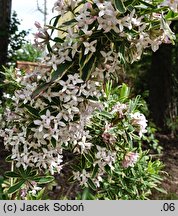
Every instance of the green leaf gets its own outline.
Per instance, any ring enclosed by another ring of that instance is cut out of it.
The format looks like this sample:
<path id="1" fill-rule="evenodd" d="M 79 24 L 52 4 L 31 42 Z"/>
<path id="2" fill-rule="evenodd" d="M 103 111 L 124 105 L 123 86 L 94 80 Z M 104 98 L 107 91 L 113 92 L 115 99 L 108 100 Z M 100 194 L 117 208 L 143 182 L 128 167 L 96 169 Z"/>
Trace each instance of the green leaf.
<path id="1" fill-rule="evenodd" d="M 20 174 L 12 171 L 7 171 L 6 173 L 5 171 L 5 176 L 8 177 L 15 178 L 16 177 L 20 177 Z"/>
<path id="2" fill-rule="evenodd" d="M 10 155 L 6 157 L 5 160 L 7 162 L 12 162 L 14 160 L 10 157 L 12 157 L 12 155 Z"/>
<path id="3" fill-rule="evenodd" d="M 26 171 L 25 169 L 25 174 L 28 175 L 32 172 L 32 168 L 31 167 L 27 167 Z"/>
<path id="4" fill-rule="evenodd" d="M 156 190 L 162 193 L 167 194 L 167 191 L 162 188 L 156 187 L 154 187 Z"/>
<path id="5" fill-rule="evenodd" d="M 85 63 L 86 65 L 88 61 L 89 63 L 89 61 L 93 55 L 93 53 L 92 52 L 88 53 L 90 54 L 84 55 L 84 50 L 86 50 L 82 47 L 80 51 L 79 58 L 79 64 L 82 69 L 85 65 Z"/>
<path id="6" fill-rule="evenodd" d="M 64 42 L 64 40 L 58 37 L 56 37 L 52 40 L 55 42 L 62 43 Z"/>
<path id="7" fill-rule="evenodd" d="M 91 163 L 92 165 L 94 161 L 94 160 L 92 156 L 89 154 L 83 154 L 87 161 Z"/>
<path id="8" fill-rule="evenodd" d="M 121 13 L 125 13 L 126 12 L 126 8 L 123 2 L 123 0 L 114 0 L 114 3 L 117 10 Z"/>
<path id="9" fill-rule="evenodd" d="M 95 198 L 91 193 L 88 187 L 86 188 L 85 188 L 82 194 L 82 195 L 81 199 L 84 200 L 95 200 Z"/>
<path id="10" fill-rule="evenodd" d="M 169 21 L 178 20 L 178 13 L 176 13 L 171 10 L 170 10 L 165 17 L 165 19 Z"/>
<path id="11" fill-rule="evenodd" d="M 86 159 L 83 154 L 82 156 L 81 154 L 81 168 L 84 169 L 86 165 Z"/>
<path id="12" fill-rule="evenodd" d="M 49 83 L 44 83 L 40 85 L 36 88 L 37 89 L 33 91 L 35 92 L 32 93 L 32 99 L 36 98 L 37 97 L 46 90 L 48 89 L 48 88 L 51 84 L 51 82 L 47 82 Z"/>
<path id="13" fill-rule="evenodd" d="M 81 77 L 84 81 L 88 80 L 91 74 L 95 67 L 96 59 L 95 55 L 92 55 L 92 56 L 87 63 L 85 63 L 83 67 L 80 67 L 80 75 Z"/>
<path id="14" fill-rule="evenodd" d="M 111 171 L 112 172 L 110 167 L 107 163 L 107 166 L 106 164 L 104 168 L 106 172 L 108 175 L 111 175 Z"/>
<path id="15" fill-rule="evenodd" d="M 33 180 L 37 182 L 39 184 L 46 184 L 51 182 L 54 181 L 54 177 L 52 176 L 41 176 L 37 177 L 34 177 Z"/>
<path id="16" fill-rule="evenodd" d="M 14 193 L 20 189 L 25 182 L 25 180 L 22 180 L 18 182 L 9 188 L 7 192 L 10 194 Z"/>
<path id="17" fill-rule="evenodd" d="M 133 5 L 137 4 L 138 0 L 128 0 L 124 2 L 125 7 L 131 6 L 135 6 Z"/>
<path id="18" fill-rule="evenodd" d="M 49 82 L 53 82 L 57 79 L 63 78 L 61 77 L 72 67 L 73 63 L 73 61 L 66 61 L 66 62 L 57 66 L 57 70 L 52 72 L 51 77 L 51 81 Z"/>
<path id="19" fill-rule="evenodd" d="M 124 101 L 124 100 L 128 98 L 129 94 L 130 91 L 128 86 L 127 85 L 123 83 L 121 88 L 120 91 L 120 99 Z"/>
<path id="20" fill-rule="evenodd" d="M 29 177 L 33 177 L 37 175 L 38 174 L 37 170 L 35 170 L 31 171 L 28 175 Z"/>
<path id="21" fill-rule="evenodd" d="M 165 33 L 170 39 L 173 45 L 175 44 L 174 40 L 176 40 L 176 36 L 175 35 L 172 31 L 170 27 L 167 22 L 166 23 L 164 19 L 161 19 L 162 26 Z"/>
<path id="22" fill-rule="evenodd" d="M 54 148 L 56 147 L 56 140 L 53 136 L 51 139 L 51 143 Z"/>
<path id="23" fill-rule="evenodd" d="M 59 22 L 59 20 L 61 16 L 62 15 L 58 15 L 54 17 L 50 20 L 50 26 L 51 24 L 53 25 L 51 26 L 56 27 Z M 53 28 L 51 32 L 51 36 L 53 34 L 54 28 Z M 52 24 L 52 21 L 54 18 L 54 22 Z"/>
<path id="24" fill-rule="evenodd" d="M 92 190 L 96 190 L 96 187 L 92 180 L 89 178 L 87 182 L 89 186 Z"/>
<path id="25" fill-rule="evenodd" d="M 118 52 L 119 55 L 121 64 L 125 64 L 126 60 L 125 59 L 125 45 L 123 42 L 119 47 L 119 54 Z"/>
<path id="26" fill-rule="evenodd" d="M 82 200 L 88 200 L 89 195 L 90 191 L 89 193 L 89 188 L 87 188 L 89 187 L 85 188 L 82 194 Z"/>
<path id="27" fill-rule="evenodd" d="M 140 0 L 138 1 L 149 8 L 155 9 L 157 7 L 147 2 Z"/>
<path id="28" fill-rule="evenodd" d="M 43 198 L 44 193 L 46 188 L 44 187 L 43 189 L 39 191 L 36 197 L 36 200 L 42 200 Z"/>
<path id="29" fill-rule="evenodd" d="M 71 20 L 64 22 L 63 22 L 61 27 L 70 26 L 72 24 L 77 22 L 76 19 L 71 19 Z"/>
<path id="30" fill-rule="evenodd" d="M 98 164 L 97 163 L 94 167 L 92 174 L 92 178 L 94 178 L 95 177 L 97 173 L 99 168 Z"/>
<path id="31" fill-rule="evenodd" d="M 101 111 L 99 112 L 98 110 L 99 115 L 100 115 L 108 119 L 112 119 L 113 117 L 113 115 L 106 111 Z"/>
<path id="32" fill-rule="evenodd" d="M 51 53 L 53 51 L 51 47 L 50 43 L 47 43 L 47 46 L 46 46 L 49 53 Z"/>
<path id="33" fill-rule="evenodd" d="M 26 104 L 24 106 L 29 113 L 35 117 L 39 117 L 39 111 L 36 109 Z"/>

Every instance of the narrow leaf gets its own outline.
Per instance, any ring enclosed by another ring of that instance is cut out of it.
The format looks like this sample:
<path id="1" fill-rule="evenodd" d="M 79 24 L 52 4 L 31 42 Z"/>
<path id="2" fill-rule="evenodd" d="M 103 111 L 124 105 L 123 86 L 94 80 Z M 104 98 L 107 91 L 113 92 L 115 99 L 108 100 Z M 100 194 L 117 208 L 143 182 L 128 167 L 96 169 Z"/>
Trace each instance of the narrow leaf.
<path id="1" fill-rule="evenodd" d="M 36 98 L 37 97 L 47 89 L 49 89 L 47 88 L 51 85 L 50 81 L 49 83 L 44 83 L 37 87 L 36 91 L 35 89 L 34 92 L 32 94 L 32 99 Z"/>
<path id="2" fill-rule="evenodd" d="M 126 8 L 123 2 L 123 0 L 114 0 L 115 5 L 117 10 L 121 13 L 125 13 L 126 12 Z"/>
<path id="3" fill-rule="evenodd" d="M 100 115 L 106 118 L 111 119 L 113 118 L 113 115 L 106 111 L 103 111 L 99 112 L 98 110 L 99 115 Z"/>
<path id="4" fill-rule="evenodd" d="M 88 80 L 95 66 L 96 59 L 97 58 L 93 55 L 90 59 L 83 67 L 84 68 L 80 68 L 80 74 L 81 78 L 85 81 Z"/>
<path id="5" fill-rule="evenodd" d="M 44 193 L 46 188 L 44 187 L 43 189 L 39 191 L 37 196 L 36 199 L 37 200 L 42 200 L 43 198 Z"/>
<path id="6" fill-rule="evenodd" d="M 7 171 L 6 173 L 5 171 L 5 176 L 8 177 L 14 178 L 15 177 L 20 177 L 19 173 L 18 173 L 11 171 Z"/>
<path id="7" fill-rule="evenodd" d="M 62 77 L 70 68 L 71 66 L 72 68 L 73 62 L 71 61 L 66 61 L 65 63 L 58 65 L 57 70 L 52 72 L 51 77 L 51 82 L 53 82 L 57 79 L 63 78 Z"/>
<path id="8" fill-rule="evenodd" d="M 20 189 L 23 184 L 24 184 L 25 180 L 22 180 L 18 182 L 9 188 L 7 192 L 11 194 L 14 193 Z"/>
<path id="9" fill-rule="evenodd" d="M 96 190 L 96 187 L 92 180 L 89 178 L 87 184 L 88 182 L 89 187 L 94 190 Z"/>
<path id="10" fill-rule="evenodd" d="M 89 187 L 85 188 L 82 194 L 82 200 L 88 200 L 89 195 L 90 191 L 89 193 L 89 188 L 87 188 Z"/>
<path id="11" fill-rule="evenodd" d="M 58 37 L 56 37 L 52 40 L 55 42 L 62 43 L 64 42 L 64 40 Z"/>
<path id="12" fill-rule="evenodd" d="M 88 162 L 91 162 L 89 163 L 93 164 L 93 160 L 94 160 L 92 156 L 89 154 L 84 154 L 84 156 Z"/>
<path id="13" fill-rule="evenodd" d="M 42 176 L 38 177 L 34 177 L 33 180 L 37 182 L 39 184 L 46 184 L 51 182 L 54 181 L 54 177 L 52 176 Z"/>
<path id="14" fill-rule="evenodd" d="M 59 22 L 59 20 L 61 16 L 62 15 L 57 15 L 59 16 L 54 17 L 50 20 L 50 24 L 51 24 L 53 19 L 54 19 L 54 21 L 52 25 L 53 27 L 56 27 Z M 53 34 L 54 30 L 54 28 L 53 28 L 51 32 L 51 36 Z"/>
<path id="15" fill-rule="evenodd" d="M 54 148 L 56 147 L 56 140 L 53 136 L 51 139 L 51 143 Z"/>
<path id="16" fill-rule="evenodd" d="M 12 155 L 8 155 L 5 159 L 5 162 L 12 162 L 14 160 L 10 157 L 12 157 Z"/>
<path id="17" fill-rule="evenodd" d="M 123 100 L 127 99 L 129 95 L 129 89 L 127 85 L 126 84 L 122 84 L 122 86 L 120 90 L 120 99 Z"/>
<path id="18" fill-rule="evenodd" d="M 86 188 L 85 188 L 82 194 L 82 200 L 95 200 L 95 198 L 90 191 L 88 187 Z"/>
<path id="19" fill-rule="evenodd" d="M 76 19 L 71 19 L 71 20 L 64 22 L 63 22 L 61 27 L 67 26 L 71 26 L 70 25 L 77 22 Z"/>
<path id="20" fill-rule="evenodd" d="M 92 178 L 94 178 L 95 177 L 97 173 L 99 168 L 98 164 L 96 164 L 93 170 L 92 174 Z"/>
<path id="21" fill-rule="evenodd" d="M 39 117 L 39 111 L 32 107 L 26 104 L 24 106 L 28 112 L 34 116 L 35 117 Z"/>

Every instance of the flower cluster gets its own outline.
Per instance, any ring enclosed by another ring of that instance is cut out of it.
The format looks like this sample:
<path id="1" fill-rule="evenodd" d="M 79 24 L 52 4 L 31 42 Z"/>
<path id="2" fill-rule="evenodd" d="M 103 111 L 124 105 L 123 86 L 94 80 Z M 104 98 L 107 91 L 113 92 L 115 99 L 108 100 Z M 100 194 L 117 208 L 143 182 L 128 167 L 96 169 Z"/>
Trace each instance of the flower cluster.
<path id="1" fill-rule="evenodd" d="M 128 88 L 124 87 L 117 89 L 106 94 L 110 80 L 114 80 L 117 84 L 119 74 L 125 62 L 132 62 L 139 59 L 146 48 L 150 47 L 155 52 L 161 43 L 171 43 L 175 36 L 169 27 L 170 23 L 166 20 L 165 15 L 169 13 L 169 8 L 155 1 L 134 1 L 129 5 L 125 6 L 125 1 L 115 0 L 110 1 L 104 0 L 57 0 L 52 9 L 58 11 L 59 15 L 52 19 L 49 26 L 42 27 L 37 21 L 35 24 L 39 32 L 35 35 L 35 42 L 37 46 L 49 50 L 43 60 L 50 67 L 42 69 L 37 67 L 32 73 L 23 75 L 20 71 L 16 74 L 16 81 L 18 88 L 11 98 L 11 106 L 6 108 L 4 115 L 5 121 L 4 127 L 0 132 L 4 139 L 4 145 L 12 151 L 11 159 L 15 162 L 16 167 L 26 170 L 30 167 L 42 171 L 48 170 L 53 174 L 61 171 L 65 164 L 65 152 L 70 152 L 79 164 L 71 164 L 73 171 L 74 180 L 78 180 L 83 187 L 89 187 L 108 196 L 117 190 L 117 198 L 121 197 L 119 189 L 121 184 L 123 190 L 127 190 L 127 183 L 122 180 L 125 176 L 132 178 L 133 168 L 139 157 L 140 167 L 138 175 L 143 175 L 142 169 L 145 173 L 147 164 L 143 152 L 139 152 L 138 142 L 146 132 L 147 121 L 144 115 L 139 112 L 138 104 L 134 101 L 128 99 Z M 69 22 L 62 19 L 67 15 L 73 15 Z M 59 36 L 53 36 L 56 29 Z M 133 188 L 134 193 L 139 194 L 135 189 Z M 30 193 L 35 194 L 36 189 Z"/>
<path id="2" fill-rule="evenodd" d="M 130 152 L 128 152 L 125 156 L 123 162 L 122 161 L 122 166 L 126 168 L 130 166 L 134 166 L 135 162 L 136 163 L 139 156 L 138 153 Z"/>
<path id="3" fill-rule="evenodd" d="M 99 107 L 99 102 L 94 102 L 89 99 L 86 101 L 87 98 L 92 97 L 98 98 L 100 95 L 100 90 L 98 90 L 98 83 L 91 81 L 85 82 L 81 80 L 78 74 L 68 75 L 66 81 L 60 80 L 56 81 L 55 84 L 37 98 L 36 100 L 32 98 L 32 94 L 37 85 L 37 81 L 38 73 L 32 74 L 24 76 L 19 82 L 22 87 L 21 89 L 16 91 L 13 97 L 14 110 L 12 111 L 7 109 L 5 114 L 7 118 L 7 123 L 8 129 L 6 129 L 2 132 L 5 146 L 12 148 L 12 159 L 17 162 L 15 166 L 20 167 L 21 164 L 26 170 L 27 166 L 43 168 L 50 170 L 52 174 L 56 171 L 60 172 L 62 160 L 62 145 L 68 146 L 70 144 L 74 148 L 74 152 L 87 152 L 87 150 L 91 148 L 91 144 L 89 142 L 90 137 L 89 132 L 85 128 L 86 123 L 89 119 L 94 109 Z"/>
<path id="4" fill-rule="evenodd" d="M 176 0 L 164 0 L 161 5 L 163 6 L 167 6 L 171 8 L 171 10 L 177 13 L 178 11 L 178 1 Z"/>
<path id="5" fill-rule="evenodd" d="M 59 13 L 58 19 L 65 17 L 66 14 L 72 14 L 71 22 L 64 22 L 55 29 L 61 32 L 61 39 L 59 40 L 52 39 L 46 31 L 54 27 L 52 26 L 47 26 L 43 30 L 38 22 L 36 25 L 39 31 L 35 36 L 35 41 L 37 45 L 41 46 L 42 42 L 37 40 L 41 38 L 44 43 L 51 40 L 53 41 L 52 50 L 51 54 L 46 58 L 49 63 L 56 70 L 57 66 L 67 61 L 71 61 L 79 55 L 82 54 L 83 56 L 94 53 L 98 55 L 99 59 L 95 64 L 98 74 L 102 72 L 102 74 L 109 71 L 115 72 L 124 58 L 129 62 L 131 62 L 140 59 L 144 49 L 151 46 L 152 50 L 156 51 L 161 43 L 170 43 L 174 37 L 173 33 L 169 27 L 170 23 L 166 21 L 163 15 L 163 10 L 167 11 L 164 6 L 169 6 L 174 10 L 177 6 L 176 1 L 166 1 L 162 3 L 149 1 L 149 3 L 142 1 L 142 3 L 136 2 L 132 4 L 132 9 L 125 8 L 121 9 L 118 7 L 116 1 L 103 1 L 97 0 L 87 1 L 75 0 L 63 1 L 59 0 L 55 4 L 53 9 Z M 148 5 L 154 4 L 155 12 L 152 6 L 152 10 Z M 105 46 L 101 46 L 104 40 Z M 117 49 L 117 44 L 120 48 L 120 50 Z"/>

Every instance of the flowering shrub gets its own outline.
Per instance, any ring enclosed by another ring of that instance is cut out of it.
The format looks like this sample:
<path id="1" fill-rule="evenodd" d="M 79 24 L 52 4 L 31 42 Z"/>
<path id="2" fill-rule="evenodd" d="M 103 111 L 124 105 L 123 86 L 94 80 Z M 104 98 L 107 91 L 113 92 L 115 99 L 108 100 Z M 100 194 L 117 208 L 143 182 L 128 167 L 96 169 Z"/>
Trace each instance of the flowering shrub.
<path id="1" fill-rule="evenodd" d="M 162 164 L 158 161 L 152 162 L 147 153 L 142 151 L 140 141 L 146 132 L 147 121 L 144 115 L 139 111 L 138 97 L 129 100 L 129 88 L 124 84 L 118 88 L 113 88 L 117 84 L 119 75 L 124 69 L 124 63 L 131 63 L 140 58 L 144 50 L 149 47 L 155 52 L 161 43 L 173 43 L 174 35 L 169 27 L 169 20 L 176 16 L 176 11 L 174 12 L 158 1 L 105 1 L 97 0 L 85 1 L 77 0 L 65 1 L 61 0 L 56 2 L 53 9 L 58 11 L 58 15 L 51 20 L 50 25 L 43 27 L 36 22 L 37 27 L 39 31 L 35 36 L 36 45 L 41 48 L 47 48 L 48 52 L 44 60 L 47 65 L 51 66 L 52 71 L 37 69 L 33 73 L 24 75 L 19 71 L 16 75 L 16 80 L 18 87 L 11 99 L 12 103 L 9 110 L 8 106 L 5 113 L 5 126 L 1 131 L 5 146 L 12 151 L 11 159 L 15 165 L 15 171 L 9 172 L 5 176 L 17 178 L 7 192 L 13 193 L 18 190 L 23 192 L 19 197 L 27 198 L 28 190 L 32 190 L 31 194 L 36 197 L 36 191 L 40 189 L 37 184 L 50 182 L 54 179 L 49 176 L 41 176 L 41 173 L 51 174 L 60 173 L 65 168 L 66 164 L 70 164 L 73 171 L 72 178 L 80 183 L 82 188 L 89 188 L 94 197 L 100 199 L 145 199 L 150 193 L 150 188 L 156 188 L 160 180 L 159 173 Z M 75 161 L 65 161 L 65 152 L 71 152 Z M 71 15 L 71 19 L 59 25 L 61 18 L 66 14 Z M 55 31 L 60 32 L 59 36 L 53 36 Z"/>

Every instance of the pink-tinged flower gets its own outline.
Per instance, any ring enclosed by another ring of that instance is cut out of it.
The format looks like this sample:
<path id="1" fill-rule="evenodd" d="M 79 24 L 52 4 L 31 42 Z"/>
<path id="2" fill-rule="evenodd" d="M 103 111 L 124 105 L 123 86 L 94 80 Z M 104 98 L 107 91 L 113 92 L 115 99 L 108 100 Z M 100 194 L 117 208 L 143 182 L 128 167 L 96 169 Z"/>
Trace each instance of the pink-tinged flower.
<path id="1" fill-rule="evenodd" d="M 115 138 L 114 134 L 111 133 L 112 128 L 110 124 L 107 123 L 105 126 L 105 129 L 102 135 L 103 141 L 107 144 L 114 144 L 116 142 L 116 138 Z"/>
<path id="2" fill-rule="evenodd" d="M 163 6 L 167 6 L 172 10 L 175 12 L 178 12 L 178 1 L 176 0 L 165 0 L 160 4 Z"/>
<path id="3" fill-rule="evenodd" d="M 115 143 L 116 141 L 116 139 L 114 135 L 108 132 L 103 132 L 102 137 L 104 142 L 108 144 L 108 143 L 111 144 Z"/>
<path id="4" fill-rule="evenodd" d="M 126 104 L 123 104 L 119 102 L 118 103 L 114 105 L 112 109 L 112 113 L 117 113 L 119 118 L 121 118 L 125 115 L 125 111 L 126 112 L 128 108 Z"/>
<path id="5" fill-rule="evenodd" d="M 122 160 L 122 165 L 124 168 L 128 168 L 130 166 L 131 167 L 135 166 L 134 165 L 137 161 L 139 156 L 138 153 L 130 152 L 128 152 L 125 156 L 123 162 Z"/>
<path id="6" fill-rule="evenodd" d="M 35 21 L 34 26 L 35 24 L 36 28 L 41 29 L 42 29 L 42 28 L 41 24 L 37 21 Z"/>
<path id="7" fill-rule="evenodd" d="M 27 194 L 27 189 L 23 188 L 25 189 L 21 189 L 20 191 L 20 195 L 23 200 L 26 198 Z"/>

